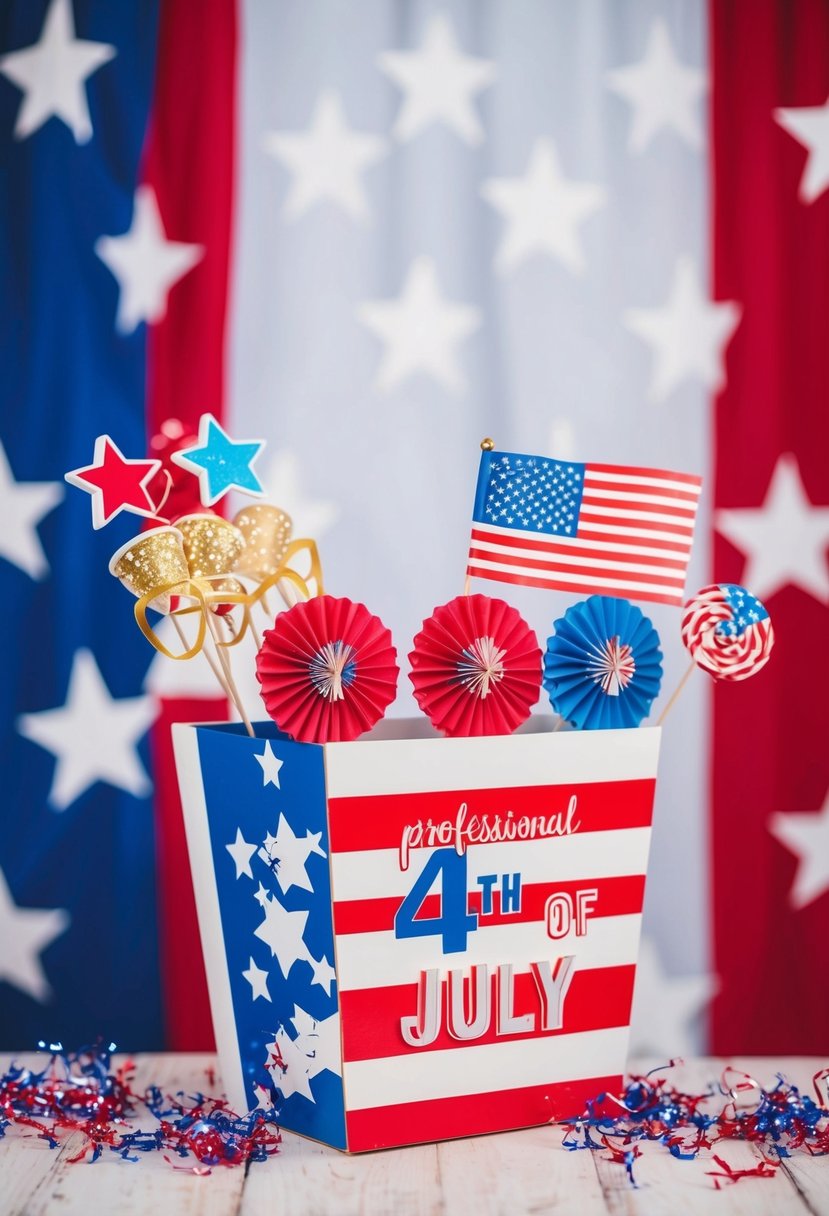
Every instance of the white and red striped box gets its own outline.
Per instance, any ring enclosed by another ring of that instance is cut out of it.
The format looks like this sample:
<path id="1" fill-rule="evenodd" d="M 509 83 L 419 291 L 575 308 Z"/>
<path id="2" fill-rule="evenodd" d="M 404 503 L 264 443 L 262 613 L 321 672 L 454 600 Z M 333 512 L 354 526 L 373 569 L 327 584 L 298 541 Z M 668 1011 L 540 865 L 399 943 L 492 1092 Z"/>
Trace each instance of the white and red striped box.
<path id="1" fill-rule="evenodd" d="M 249 1108 L 276 1097 L 282 1126 L 353 1152 L 530 1126 L 580 1113 L 587 1099 L 619 1083 L 625 1066 L 660 736 L 658 729 L 554 733 L 543 719 L 531 719 L 531 729 L 506 737 L 451 739 L 425 737 L 425 723 L 391 720 L 360 741 L 320 746 L 295 743 L 263 723 L 251 740 L 236 726 L 179 726 L 173 730 L 218 1050 L 227 1094 L 235 1106 Z"/>

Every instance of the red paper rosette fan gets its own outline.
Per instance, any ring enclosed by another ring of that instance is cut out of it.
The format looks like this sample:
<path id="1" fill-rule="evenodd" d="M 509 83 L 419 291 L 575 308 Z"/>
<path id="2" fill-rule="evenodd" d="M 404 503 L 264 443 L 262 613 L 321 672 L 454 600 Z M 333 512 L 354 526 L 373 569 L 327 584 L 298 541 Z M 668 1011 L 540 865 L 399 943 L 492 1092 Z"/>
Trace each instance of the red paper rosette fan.
<path id="1" fill-rule="evenodd" d="M 435 609 L 414 640 L 410 675 L 418 705 L 437 729 L 452 737 L 509 734 L 528 717 L 532 706 L 538 699 L 541 682 L 541 652 L 536 636 L 516 610 L 501 600 L 479 594 L 459 597 Z"/>
<path id="2" fill-rule="evenodd" d="M 379 722 L 395 695 L 399 670 L 390 631 L 363 605 L 325 595 L 298 603 L 277 617 L 274 628 L 266 632 L 256 660 L 256 671 L 267 712 L 281 730 L 302 742 L 322 743 L 353 740 Z"/>

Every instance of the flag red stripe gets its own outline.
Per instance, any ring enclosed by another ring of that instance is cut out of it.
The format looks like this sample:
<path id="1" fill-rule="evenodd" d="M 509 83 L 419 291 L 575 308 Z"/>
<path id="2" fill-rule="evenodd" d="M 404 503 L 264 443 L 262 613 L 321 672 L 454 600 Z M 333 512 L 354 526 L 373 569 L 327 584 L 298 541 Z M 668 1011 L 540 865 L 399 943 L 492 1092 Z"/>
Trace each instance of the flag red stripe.
<path id="1" fill-rule="evenodd" d="M 612 558 L 613 562 L 625 567 L 652 567 L 681 572 L 681 581 L 684 585 L 685 561 L 625 553 L 611 554 L 606 550 L 584 546 L 583 548 L 556 544 L 545 547 L 544 552 L 564 558 L 575 557 L 588 559 L 592 557 L 601 559 L 605 562 Z M 599 573 L 600 566 L 573 565 L 566 561 L 546 562 L 510 552 L 512 546 L 493 541 L 498 545 L 497 549 L 470 547 L 469 557 L 492 561 L 503 560 L 505 564 L 525 565 L 541 569 L 548 568 L 562 571 L 567 569 L 584 570 Z M 628 571 L 638 579 L 639 569 Z"/>
<path id="2" fill-rule="evenodd" d="M 167 238 L 205 246 L 205 257 L 169 291 L 165 320 L 148 328 L 147 429 L 149 440 L 167 419 L 177 419 L 194 432 L 205 409 L 223 420 L 225 373 L 224 359 L 234 181 L 236 4 L 193 5 L 189 0 L 166 0 L 161 7 L 153 108 L 145 156 L 144 179 L 154 188 Z M 155 781 L 155 816 L 160 912 L 160 952 L 168 1050 L 212 1050 L 213 1042 L 206 983 L 170 736 L 172 722 L 227 719 L 225 698 L 203 700 L 164 700 L 151 734 Z"/>
<path id="3" fill-rule="evenodd" d="M 628 486 L 618 482 L 606 481 L 586 475 L 584 480 L 585 494 L 589 490 L 602 490 L 618 493 L 633 493 L 676 498 L 678 502 L 687 502 L 695 507 L 699 500 L 699 492 L 679 490 L 658 485 L 645 481 L 634 483 Z"/>
<path id="4" fill-rule="evenodd" d="M 615 545 L 623 544 L 631 547 L 654 548 L 664 550 L 673 555 L 672 560 L 675 565 L 684 569 L 687 564 L 688 544 L 677 541 L 654 540 L 646 537 L 632 536 L 623 538 L 617 535 L 591 532 L 589 536 L 575 544 L 568 545 L 556 540 L 551 541 L 535 539 L 529 536 L 493 531 L 480 527 L 472 527 L 472 540 L 484 541 L 516 548 L 525 548 L 532 551 L 553 552 L 571 552 L 577 555 L 595 553 L 603 556 L 608 551 L 606 547 L 595 549 L 591 548 L 595 543 L 605 541 Z M 653 560 L 649 557 L 639 557 L 635 554 L 630 554 L 631 560 Z"/>
<path id="5" fill-rule="evenodd" d="M 353 1152 L 366 1151 L 374 1148 L 435 1141 L 536 1125 L 581 1114 L 587 1101 L 606 1091 L 619 1091 L 622 1077 L 616 1074 L 554 1084 L 547 1083 L 494 1093 L 484 1092 L 453 1098 L 444 1098 L 347 1112 L 346 1120 L 348 1149 Z"/>
<path id="6" fill-rule="evenodd" d="M 599 473 L 629 477 L 640 477 L 644 480 L 654 480 L 673 481 L 694 486 L 699 488 L 702 484 L 702 478 L 697 475 L 637 467 L 617 466 L 591 463 L 587 468 L 585 479 Z"/>
<path id="7" fill-rule="evenodd" d="M 571 784 L 544 786 L 508 787 L 501 789 L 441 791 L 407 794 L 331 797 L 329 803 L 330 846 L 333 852 L 361 852 L 366 850 L 399 848 L 404 828 L 429 819 L 435 824 L 448 820 L 454 824 L 461 804 L 467 803 L 467 827 L 474 816 L 503 816 L 520 806 L 521 816 L 551 816 L 560 813 L 564 822 L 574 788 Z M 625 781 L 599 782 L 579 785 L 573 824 L 579 823 L 578 834 L 650 825 L 655 785 L 653 778 Z M 454 840 L 436 841 L 436 846 L 445 847 Z"/>
<path id="8" fill-rule="evenodd" d="M 651 584 L 668 588 L 675 587 L 680 591 L 684 588 L 685 576 L 673 577 L 668 573 L 655 574 L 623 568 L 613 568 L 606 564 L 601 566 L 597 565 L 587 567 L 571 564 L 565 560 L 551 561 L 520 556 L 508 556 L 470 548 L 469 559 L 474 559 L 537 571 L 549 570 L 561 575 L 568 573 L 576 576 L 611 579 L 621 581 L 628 585 L 635 583 Z"/>
<path id="9" fill-rule="evenodd" d="M 518 576 L 504 571 L 490 571 L 469 564 L 466 572 L 471 576 L 512 585 L 531 586 L 544 589 L 593 594 L 607 594 L 609 590 L 587 580 L 583 582 L 566 582 L 552 578 L 543 579 L 527 575 Z M 626 590 L 630 597 L 640 601 L 663 603 L 674 605 L 683 605 L 683 594 L 663 594 L 639 590 L 632 588 Z M 625 592 L 625 587 L 613 588 L 618 592 Z"/>
<path id="10" fill-rule="evenodd" d="M 525 1034 L 497 1035 L 495 1013 L 497 1006 L 494 969 L 490 976 L 491 1022 L 484 1034 L 473 1040 L 456 1040 L 446 1028 L 447 982 L 442 981 L 443 1026 L 433 1044 L 415 1049 L 422 1052 L 470 1047 L 521 1040 L 544 1038 L 627 1025 L 631 1008 L 635 971 L 635 965 L 616 966 L 575 972 L 564 1000 L 565 1028 L 553 1031 L 539 1030 L 540 1008 L 536 982 L 529 972 L 516 972 L 514 1010 L 516 1017 L 531 1013 L 535 1016 L 536 1030 Z M 414 1050 L 404 1042 L 400 1029 L 401 1018 L 416 1014 L 418 1006 L 418 983 L 340 992 L 343 1060 L 350 1061 L 408 1055 Z M 549 961 L 557 958 L 555 943 L 550 942 Z"/>
<path id="11" fill-rule="evenodd" d="M 579 531 L 585 523 L 592 523 L 608 525 L 620 528 L 637 528 L 642 530 L 652 528 L 657 531 L 664 532 L 688 538 L 688 546 L 689 550 L 693 532 L 693 523 L 684 525 L 662 522 L 652 523 L 639 519 L 617 515 L 612 515 L 595 511 L 587 511 L 581 510 L 579 517 Z"/>
<path id="12" fill-rule="evenodd" d="M 696 504 L 690 509 L 680 504 L 672 505 L 661 503 L 651 503 L 628 499 L 620 495 L 616 500 L 591 494 L 586 487 L 582 499 L 582 511 L 579 518 L 583 518 L 585 505 L 601 509 L 619 511 L 625 510 L 645 514 L 649 513 L 657 515 L 671 515 L 688 521 L 688 526 L 692 529 L 696 514 Z M 640 525 L 650 526 L 647 520 L 641 520 Z"/>
<path id="13" fill-rule="evenodd" d="M 577 890 L 595 888 L 598 894 L 594 906 L 594 918 L 641 913 L 643 903 L 645 875 L 619 877 L 587 878 L 575 881 L 526 884 L 521 887 L 521 912 L 501 913 L 501 890 L 493 890 L 492 914 L 481 916 L 482 890 L 471 891 L 468 897 L 468 909 L 479 914 L 479 929 L 496 925 L 544 920 L 547 899 L 554 892 L 564 892 L 574 897 Z M 403 896 L 385 898 L 345 901 L 334 903 L 334 927 L 337 934 L 391 931 Z M 436 894 L 425 897 L 416 919 L 435 919 L 440 913 L 441 897 Z"/>

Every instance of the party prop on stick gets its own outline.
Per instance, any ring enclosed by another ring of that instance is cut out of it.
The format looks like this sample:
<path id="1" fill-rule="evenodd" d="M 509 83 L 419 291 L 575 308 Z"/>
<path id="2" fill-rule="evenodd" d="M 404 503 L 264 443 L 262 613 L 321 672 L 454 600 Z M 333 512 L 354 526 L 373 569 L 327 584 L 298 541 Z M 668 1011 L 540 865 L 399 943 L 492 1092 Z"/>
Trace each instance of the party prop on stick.
<path id="1" fill-rule="evenodd" d="M 534 633 L 516 610 L 501 600 L 478 594 L 459 597 L 435 609 L 415 638 L 409 657 L 415 700 L 436 728 L 451 737 L 510 734 L 527 718 L 539 695 L 541 680 L 541 651 Z"/>
<path id="2" fill-rule="evenodd" d="M 266 593 L 270 586 L 275 586 L 287 606 L 323 593 L 322 572 L 315 542 L 307 538 L 292 540 L 293 523 L 289 515 L 271 504 L 250 504 L 239 511 L 233 521 L 245 539 L 246 544 L 237 561 L 235 568 L 236 572 L 254 579 L 259 585 L 258 597 L 267 615 L 272 615 Z M 307 557 L 307 562 L 302 561 L 303 556 Z"/>
<path id="3" fill-rule="evenodd" d="M 570 607 L 554 624 L 554 634 L 548 639 L 544 665 L 544 684 L 554 709 L 567 721 L 580 729 L 602 729 L 638 726 L 648 714 L 661 685 L 662 668 L 658 634 L 649 619 L 636 607 L 625 600 L 603 596 L 592 596 Z"/>
<path id="4" fill-rule="evenodd" d="M 266 632 L 256 660 L 256 672 L 266 710 L 279 728 L 301 742 L 321 743 L 353 740 L 376 724 L 394 698 L 399 672 L 390 631 L 362 604 L 325 595 L 297 604 L 277 617 L 274 628 Z"/>
<path id="5" fill-rule="evenodd" d="M 264 490 L 251 466 L 265 445 L 265 440 L 232 441 L 211 414 L 204 414 L 200 420 L 198 445 L 172 452 L 170 459 L 175 463 L 195 473 L 199 479 L 201 501 L 204 506 L 211 506 L 232 489 L 257 497 L 264 496 Z"/>
<path id="6" fill-rule="evenodd" d="M 99 530 L 123 511 L 147 517 L 155 517 L 164 504 L 161 499 L 157 504 L 150 494 L 148 486 L 161 470 L 161 461 L 154 459 L 148 460 L 126 459 L 109 435 L 104 434 L 96 438 L 93 463 L 65 473 L 65 481 L 91 494 L 93 528 Z"/>
<path id="7" fill-rule="evenodd" d="M 758 673 L 768 662 L 774 642 L 774 632 L 769 614 L 761 602 L 746 588 L 732 584 L 715 584 L 702 588 L 685 606 L 681 625 L 682 639 L 695 664 L 716 678 L 732 681 L 744 680 Z"/>
<path id="8" fill-rule="evenodd" d="M 245 596 L 245 588 L 231 573 L 245 547 L 245 538 L 236 526 L 223 518 L 211 512 L 199 512 L 178 518 L 175 524 L 182 534 L 184 551 L 191 577 L 208 581 L 214 594 L 226 593 L 235 596 Z M 222 616 L 232 609 L 233 603 L 214 603 L 213 610 Z"/>

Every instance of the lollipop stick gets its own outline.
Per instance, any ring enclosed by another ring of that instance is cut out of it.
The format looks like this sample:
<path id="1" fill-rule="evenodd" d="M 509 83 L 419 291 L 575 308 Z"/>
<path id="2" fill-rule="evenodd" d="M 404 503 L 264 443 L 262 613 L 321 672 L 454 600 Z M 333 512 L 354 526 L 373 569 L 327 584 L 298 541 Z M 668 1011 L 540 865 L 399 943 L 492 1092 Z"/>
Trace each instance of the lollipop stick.
<path id="1" fill-rule="evenodd" d="M 254 732 L 238 691 L 231 669 L 229 658 L 224 647 L 220 645 L 218 634 L 218 628 L 213 614 L 207 608 L 207 622 L 214 644 L 215 651 L 223 670 L 230 697 L 250 737 L 254 737 Z"/>
<path id="2" fill-rule="evenodd" d="M 222 673 L 212 657 L 206 649 L 202 647 L 202 652 L 216 679 L 224 695 L 230 700 L 232 700 L 229 690 L 224 680 Z M 189 649 L 190 644 L 187 639 L 182 626 L 174 614 L 170 616 L 175 629 L 185 649 Z"/>
<path id="3" fill-rule="evenodd" d="M 657 725 L 662 725 L 686 684 L 696 666 L 695 662 L 692 660 L 675 690 L 670 698 L 658 720 Z"/>

